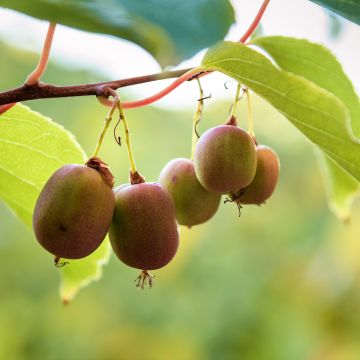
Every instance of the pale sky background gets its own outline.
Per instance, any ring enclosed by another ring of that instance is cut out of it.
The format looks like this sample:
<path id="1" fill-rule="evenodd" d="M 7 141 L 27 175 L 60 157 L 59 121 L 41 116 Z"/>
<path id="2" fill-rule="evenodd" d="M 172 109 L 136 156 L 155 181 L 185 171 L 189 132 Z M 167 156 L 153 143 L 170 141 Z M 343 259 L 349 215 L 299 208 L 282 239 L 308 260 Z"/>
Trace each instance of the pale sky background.
<path id="1" fill-rule="evenodd" d="M 70 68 L 76 68 L 92 71 L 96 70 L 105 79 L 118 79 L 152 73 L 160 71 L 160 67 L 152 57 L 138 46 L 112 37 L 87 33 L 58 25 L 55 36 L 50 60 L 57 61 Z M 353 82 L 358 92 L 360 88 L 360 27 L 350 22 L 346 21 L 343 33 L 337 40 L 331 40 L 327 30 L 327 18 L 325 12 L 322 8 L 307 0 L 272 0 L 262 20 L 262 24 L 265 35 L 282 35 L 308 39 L 325 45 L 334 53 L 342 64 L 346 73 Z M 21 48 L 33 51 L 40 52 L 47 29 L 47 23 L 18 13 L 0 8 L 0 38 Z M 249 25 L 262 2 L 261 0 L 234 0 L 237 10 L 237 25 L 232 27 L 226 39 L 231 40 L 238 40 Z M 197 84 L 194 82 L 184 84 L 155 104 L 162 107 L 181 108 L 187 106 L 193 108 L 198 95 Z M 212 93 L 211 102 L 224 98 L 232 98 L 235 84 L 229 84 L 229 91 L 224 88 L 225 76 L 218 74 L 213 74 L 201 79 L 205 94 Z M 127 88 L 126 91 L 133 100 L 149 96 L 165 87 L 171 81 L 167 80 Z M 191 59 L 179 65 L 179 68 L 197 66 L 200 62 L 204 51 Z"/>

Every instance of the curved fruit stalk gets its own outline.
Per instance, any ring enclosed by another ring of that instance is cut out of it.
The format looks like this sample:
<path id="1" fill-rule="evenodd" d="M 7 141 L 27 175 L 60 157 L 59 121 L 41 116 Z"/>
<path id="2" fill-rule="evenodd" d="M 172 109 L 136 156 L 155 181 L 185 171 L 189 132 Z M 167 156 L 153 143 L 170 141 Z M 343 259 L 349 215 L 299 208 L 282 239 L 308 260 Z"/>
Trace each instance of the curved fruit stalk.
<path id="1" fill-rule="evenodd" d="M 280 162 L 276 153 L 270 148 L 260 144 L 257 148 L 257 168 L 255 176 L 253 180 L 249 186 L 243 189 L 237 191 L 230 197 L 239 204 L 254 204 L 261 205 L 271 196 L 276 186 L 278 180 L 280 168 Z"/>
<path id="2" fill-rule="evenodd" d="M 241 188 L 248 186 L 254 178 L 256 170 L 256 160 L 257 162 L 255 143 L 252 137 L 245 131 L 234 125 L 221 125 L 208 130 L 202 135 L 197 144 L 194 156 L 194 163 L 196 175 L 203 187 L 209 191 L 221 194 L 234 191 Z"/>
<path id="3" fill-rule="evenodd" d="M 115 204 L 114 193 L 112 189 L 114 178 L 106 165 L 99 158 L 92 158 L 87 162 L 87 166 L 76 164 L 64 165 L 52 175 L 43 188 L 36 203 L 33 216 L 33 227 L 37 239 L 43 247 L 57 258 L 76 259 L 82 258 L 87 256 L 97 249 L 105 237 L 111 222 Z"/>
<path id="4" fill-rule="evenodd" d="M 178 158 L 169 162 L 162 171 L 159 178 L 159 182 L 170 194 L 174 202 L 176 211 L 176 217 L 179 224 L 191 227 L 191 226 L 203 223 L 210 219 L 216 212 L 219 206 L 221 195 L 216 193 L 211 193 L 204 188 L 200 183 L 195 174 L 194 165 L 191 160 L 184 158 Z"/>
<path id="5" fill-rule="evenodd" d="M 179 241 L 179 236 L 177 223 L 175 217 L 175 210 L 173 202 L 169 194 L 160 184 L 154 183 L 141 183 L 134 185 L 126 184 L 115 189 L 115 210 L 109 232 L 109 236 L 112 247 L 119 259 L 128 266 L 143 270 L 139 278 L 139 286 L 141 287 L 141 280 L 148 279 L 150 284 L 149 275 L 147 271 L 161 268 L 170 262 L 177 252 Z"/>

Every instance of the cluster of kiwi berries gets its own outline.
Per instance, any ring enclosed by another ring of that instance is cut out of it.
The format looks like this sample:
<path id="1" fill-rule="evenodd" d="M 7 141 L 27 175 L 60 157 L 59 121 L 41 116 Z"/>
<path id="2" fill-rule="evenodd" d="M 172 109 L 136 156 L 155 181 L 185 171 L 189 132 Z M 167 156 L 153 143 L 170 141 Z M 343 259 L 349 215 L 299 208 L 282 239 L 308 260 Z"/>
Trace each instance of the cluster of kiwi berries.
<path id="1" fill-rule="evenodd" d="M 130 183 L 122 185 L 113 190 L 114 178 L 106 164 L 97 157 L 90 158 L 85 165 L 72 164 L 63 166 L 52 175 L 43 188 L 36 203 L 33 216 L 33 226 L 36 237 L 40 244 L 55 257 L 55 265 L 62 266 L 60 259 L 79 259 L 88 256 L 98 248 L 108 232 L 113 250 L 119 259 L 127 265 L 142 270 L 136 282 L 138 287 L 143 288 L 147 282 L 151 288 L 153 278 L 149 271 L 161 268 L 170 262 L 177 252 L 179 241 L 178 224 L 190 227 L 206 222 L 217 212 L 222 194 L 228 194 L 227 201 L 235 202 L 239 208 L 244 204 L 262 204 L 270 197 L 275 188 L 279 173 L 279 160 L 275 152 L 267 146 L 257 145 L 255 138 L 237 125 L 236 116 L 231 116 L 226 124 L 209 129 L 200 138 L 196 145 L 193 161 L 185 158 L 171 160 L 162 171 L 158 183 L 146 182 L 143 176 L 136 171 L 130 171 Z"/>

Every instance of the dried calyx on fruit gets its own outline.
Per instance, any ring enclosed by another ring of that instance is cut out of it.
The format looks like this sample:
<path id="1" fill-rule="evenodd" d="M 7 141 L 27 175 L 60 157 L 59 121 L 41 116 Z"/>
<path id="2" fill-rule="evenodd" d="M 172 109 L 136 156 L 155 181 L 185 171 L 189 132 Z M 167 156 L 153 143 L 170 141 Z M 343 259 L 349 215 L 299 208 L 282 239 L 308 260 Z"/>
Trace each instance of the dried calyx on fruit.
<path id="1" fill-rule="evenodd" d="M 143 288 L 145 283 L 148 282 L 151 288 L 152 282 L 152 277 L 148 271 L 158 269 L 163 267 L 171 261 L 177 252 L 179 241 L 178 227 L 175 216 L 175 210 L 173 202 L 168 192 L 159 183 L 151 183 L 139 182 L 141 183 L 129 184 L 122 185 L 115 189 L 115 208 L 113 218 L 109 232 L 109 236 L 112 247 L 118 258 L 124 263 L 129 266 L 142 270 L 138 280 L 137 286 Z M 134 173 L 130 180 L 133 183 Z"/>
<path id="2" fill-rule="evenodd" d="M 278 180 L 280 168 L 280 162 L 276 153 L 270 148 L 260 144 L 256 149 L 257 155 L 257 167 L 255 176 L 250 185 L 242 189 L 236 191 L 230 194 L 230 199 L 238 204 L 252 204 L 261 205 L 270 197 L 275 189 Z"/>
<path id="3" fill-rule="evenodd" d="M 195 174 L 194 165 L 190 159 L 182 158 L 178 158 L 169 162 L 162 171 L 159 178 L 159 182 L 170 194 L 174 202 L 176 211 L 176 217 L 179 224 L 191 227 L 192 226 L 203 223 L 210 219 L 216 212 L 219 206 L 221 195 L 216 193 L 212 193 L 206 190 L 200 183 Z"/>
<path id="4" fill-rule="evenodd" d="M 235 191 L 249 185 L 255 176 L 257 158 L 255 144 L 253 139 L 248 133 L 237 126 L 235 117 L 231 116 L 227 124 L 215 127 L 208 130 L 200 137 L 195 150 L 194 163 L 196 175 L 203 187 L 209 191 L 221 194 Z"/>
<path id="5" fill-rule="evenodd" d="M 97 249 L 105 237 L 111 222 L 115 204 L 115 199 L 113 189 L 114 179 L 107 165 L 98 158 L 94 157 L 88 160 L 85 165 L 74 164 L 64 165 L 53 174 L 47 182 L 41 192 L 36 203 L 33 216 L 33 227 L 37 239 L 44 248 L 56 257 L 56 263 L 60 258 L 73 259 L 79 259 L 87 256 Z"/>

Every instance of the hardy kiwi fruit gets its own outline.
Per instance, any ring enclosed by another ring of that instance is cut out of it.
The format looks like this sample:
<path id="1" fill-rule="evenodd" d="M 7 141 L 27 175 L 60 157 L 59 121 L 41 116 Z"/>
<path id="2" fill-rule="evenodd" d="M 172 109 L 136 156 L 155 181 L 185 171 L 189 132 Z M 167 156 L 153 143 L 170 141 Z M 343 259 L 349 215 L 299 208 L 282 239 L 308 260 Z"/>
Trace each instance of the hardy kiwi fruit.
<path id="1" fill-rule="evenodd" d="M 194 163 L 196 175 L 204 188 L 211 192 L 215 192 L 220 194 L 234 191 L 249 185 L 255 176 L 256 168 L 256 160 L 257 162 L 255 143 L 253 139 L 247 132 L 236 126 L 232 125 L 222 125 L 207 130 L 200 138 L 197 144 L 194 157 Z"/>
<path id="2" fill-rule="evenodd" d="M 89 159 L 88 166 L 73 164 L 63 166 L 54 173 L 47 182 L 41 192 L 36 203 L 33 216 L 33 228 L 37 239 L 43 247 L 57 258 L 76 259 L 82 258 L 87 256 L 97 249 L 105 237 L 112 219 L 115 203 L 114 193 L 112 189 L 113 178 L 106 165 L 97 158 Z"/>
<path id="3" fill-rule="evenodd" d="M 127 184 L 115 189 L 115 210 L 109 232 L 109 236 L 112 247 L 119 259 L 124 263 L 129 266 L 146 271 L 161 268 L 170 262 L 177 252 L 179 241 L 179 237 L 178 228 L 175 216 L 175 210 L 173 202 L 168 192 L 159 183 L 141 183 L 133 185 Z"/>
<path id="4" fill-rule="evenodd" d="M 195 174 L 194 165 L 191 160 L 184 158 L 178 158 L 169 162 L 162 171 L 159 178 L 159 183 L 170 193 L 175 205 L 177 222 L 181 225 L 191 226 L 203 223 L 210 219 L 217 211 L 220 201 L 221 195 L 216 193 L 211 193 L 204 188 L 200 183 Z"/>
<path id="5" fill-rule="evenodd" d="M 272 194 L 276 186 L 279 177 L 280 163 L 277 154 L 270 148 L 260 144 L 257 148 L 257 168 L 255 176 L 251 184 L 244 189 L 235 192 L 235 200 L 241 204 L 255 204 L 260 205 L 266 201 Z"/>

